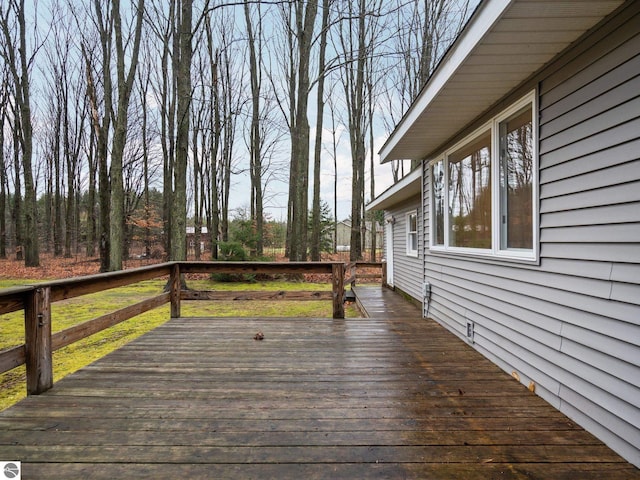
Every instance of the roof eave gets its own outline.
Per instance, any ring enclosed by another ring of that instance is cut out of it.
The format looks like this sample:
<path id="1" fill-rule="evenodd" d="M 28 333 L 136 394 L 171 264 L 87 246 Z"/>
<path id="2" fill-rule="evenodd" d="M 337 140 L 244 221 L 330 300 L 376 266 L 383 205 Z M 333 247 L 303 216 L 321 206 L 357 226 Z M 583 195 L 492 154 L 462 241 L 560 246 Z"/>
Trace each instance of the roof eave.
<path id="1" fill-rule="evenodd" d="M 413 104 L 380 150 L 381 163 L 393 160 L 426 160 L 440 153 L 457 133 L 471 127 L 478 118 L 488 112 L 506 96 L 531 79 L 555 58 L 624 3 L 624 0 L 574 0 L 570 2 L 559 2 L 524 0 L 484 0 L 438 66 Z"/>
<path id="2" fill-rule="evenodd" d="M 497 21 L 513 0 L 499 0 L 493 2 L 489 1 L 481 2 L 474 14 L 459 36 L 440 62 L 417 98 L 412 104 L 383 146 L 379 152 L 381 164 L 398 158 L 390 158 L 392 151 L 416 120 L 427 108 L 444 86 L 453 76 L 460 66 L 487 32 L 490 27 Z M 421 160 L 421 158 L 406 158 L 405 160 Z"/>
<path id="3" fill-rule="evenodd" d="M 367 211 L 383 210 L 407 200 L 412 197 L 421 193 L 422 170 L 419 168 L 414 170 L 389 188 L 377 197 L 366 206 Z"/>

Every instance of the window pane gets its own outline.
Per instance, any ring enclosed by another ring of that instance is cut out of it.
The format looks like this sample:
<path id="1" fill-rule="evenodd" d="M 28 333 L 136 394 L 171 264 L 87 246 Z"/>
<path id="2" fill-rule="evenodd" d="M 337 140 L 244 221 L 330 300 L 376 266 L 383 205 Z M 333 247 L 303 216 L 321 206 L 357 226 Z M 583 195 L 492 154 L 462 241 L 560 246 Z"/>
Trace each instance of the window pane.
<path id="1" fill-rule="evenodd" d="M 417 226 L 417 213 L 409 213 L 407 220 L 407 251 L 412 254 L 416 254 L 418 249 Z"/>
<path id="2" fill-rule="evenodd" d="M 491 134 L 488 130 L 486 133 L 450 156 L 448 160 L 448 173 L 449 241 L 450 246 L 473 248 L 490 249 L 492 239 L 491 226 Z"/>
<path id="3" fill-rule="evenodd" d="M 501 249 L 532 249 L 533 243 L 533 205 L 532 201 L 533 185 L 533 140 L 532 107 L 528 106 L 500 124 L 500 169 Z"/>
<path id="4" fill-rule="evenodd" d="M 444 193 L 444 161 L 440 161 L 432 165 L 431 178 L 432 176 L 432 209 L 434 218 L 433 223 L 434 231 L 432 235 L 432 241 L 434 245 L 444 245 L 444 222 L 445 218 L 444 207 L 445 198 Z"/>

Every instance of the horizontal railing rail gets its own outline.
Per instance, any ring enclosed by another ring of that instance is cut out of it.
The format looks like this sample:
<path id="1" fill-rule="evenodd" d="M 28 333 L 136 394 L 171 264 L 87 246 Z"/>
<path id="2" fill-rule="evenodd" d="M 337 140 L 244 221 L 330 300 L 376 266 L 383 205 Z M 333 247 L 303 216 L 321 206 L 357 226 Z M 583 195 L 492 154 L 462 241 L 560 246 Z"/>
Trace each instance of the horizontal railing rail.
<path id="1" fill-rule="evenodd" d="M 8 289 L 0 292 L 0 315 L 24 310 L 25 332 L 25 343 L 0 351 L 0 374 L 26 363 L 27 391 L 29 395 L 42 393 L 53 386 L 53 371 L 52 352 L 145 312 L 170 303 L 172 319 L 181 317 L 181 300 L 206 300 L 229 299 L 246 300 L 307 299 L 312 300 L 331 299 L 333 304 L 333 318 L 344 318 L 344 283 L 345 265 L 340 262 L 169 262 L 150 266 L 127 270 L 41 283 Z M 52 334 L 51 321 L 51 303 L 123 286 L 160 277 L 168 277 L 166 291 L 158 295 Z M 245 292 L 198 292 L 182 288 L 182 275 L 192 273 L 263 274 L 326 274 L 331 276 L 332 288 L 330 292 Z"/>
<path id="2" fill-rule="evenodd" d="M 386 262 L 375 262 L 357 261 L 346 264 L 346 272 L 345 285 L 355 286 L 358 280 L 369 280 L 374 279 L 379 280 L 382 285 L 386 285 Z M 369 271 L 374 270 L 374 273 L 362 273 L 363 268 Z"/>

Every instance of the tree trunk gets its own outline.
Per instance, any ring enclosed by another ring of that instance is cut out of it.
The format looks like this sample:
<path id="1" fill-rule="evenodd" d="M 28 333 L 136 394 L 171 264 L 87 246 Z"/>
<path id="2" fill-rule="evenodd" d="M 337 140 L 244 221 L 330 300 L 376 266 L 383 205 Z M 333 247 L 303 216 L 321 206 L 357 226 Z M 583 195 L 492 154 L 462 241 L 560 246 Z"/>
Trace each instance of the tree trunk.
<path id="1" fill-rule="evenodd" d="M 62 104 L 64 108 L 63 119 L 63 124 L 64 154 L 66 160 L 67 178 L 67 187 L 66 210 L 65 225 L 64 258 L 72 258 L 72 245 L 75 227 L 75 211 L 76 207 L 75 192 L 75 173 L 79 154 L 78 147 L 74 147 L 70 129 L 70 121 L 68 113 L 68 87 L 65 77 L 65 81 L 61 88 L 63 100 Z M 80 141 L 77 141 L 78 146 Z"/>
<path id="2" fill-rule="evenodd" d="M 101 119 L 96 84 L 93 78 L 91 58 L 93 57 L 92 52 L 88 52 L 85 43 L 81 44 L 81 49 L 85 64 L 87 84 L 87 95 L 91 111 L 92 126 L 96 140 L 95 160 L 98 176 L 98 213 L 100 272 L 109 271 L 110 255 L 110 183 L 108 171 L 108 140 L 111 122 L 112 98 L 112 87 L 110 62 L 111 40 L 111 27 L 104 24 L 100 4 L 95 4 L 96 23 L 98 27 L 100 36 L 102 82 L 104 106 L 104 112 Z"/>
<path id="3" fill-rule="evenodd" d="M 107 160 L 107 139 L 109 127 L 109 116 L 105 115 L 104 123 L 100 129 L 101 130 L 98 142 L 98 160 L 99 208 L 100 242 L 99 250 L 100 252 L 100 272 L 106 272 L 110 270 L 109 264 L 110 256 L 110 221 L 109 214 L 110 198 L 111 194 L 110 189 L 110 181 L 108 173 Z"/>
<path id="4" fill-rule="evenodd" d="M 14 147 L 13 151 L 14 175 L 14 190 L 12 214 L 12 218 L 14 226 L 14 235 L 15 239 L 14 244 L 16 248 L 16 260 L 21 261 L 25 260 L 22 248 L 24 235 L 23 220 L 22 191 L 21 183 L 19 180 L 21 177 L 20 158 L 18 144 L 19 146 L 19 128 L 14 123 L 13 134 L 13 141 Z M 19 119 L 16 115 L 14 122 L 19 122 Z"/>
<path id="5" fill-rule="evenodd" d="M 222 142 L 221 168 L 222 172 L 221 190 L 220 225 L 221 237 L 223 242 L 229 241 L 229 203 L 231 180 L 231 171 L 234 147 L 235 127 L 235 116 L 234 109 L 236 106 L 234 100 L 232 82 L 234 75 L 230 67 L 229 51 L 225 51 L 220 59 L 224 59 L 223 66 L 223 82 L 222 95 L 225 99 L 222 103 L 223 107 L 222 117 L 224 124 L 224 132 Z"/>
<path id="6" fill-rule="evenodd" d="M 364 157 L 365 153 L 364 142 L 364 122 L 363 107 L 365 66 L 367 53 L 365 42 L 365 0 L 360 0 L 358 4 L 359 10 L 357 16 L 357 34 L 356 45 L 352 45 L 354 41 L 349 32 L 348 48 L 355 48 L 352 53 L 356 57 L 351 59 L 351 63 L 347 68 L 346 74 L 345 93 L 347 97 L 352 165 L 352 198 L 351 221 L 350 254 L 350 260 L 354 261 L 362 259 L 362 237 L 363 215 L 362 200 L 364 189 Z"/>
<path id="7" fill-rule="evenodd" d="M 251 94 L 252 100 L 252 110 L 249 137 L 250 174 L 252 194 L 251 217 L 256 227 L 256 256 L 261 257 L 263 253 L 263 203 L 262 180 L 262 142 L 260 126 L 261 80 L 258 65 L 258 57 L 261 53 L 261 32 L 260 21 L 257 33 L 258 38 L 255 37 L 250 13 L 249 4 L 244 2 L 244 11 L 248 38 Z M 258 18 L 262 14 L 258 9 Z"/>
<path id="8" fill-rule="evenodd" d="M 210 119 L 211 139 L 209 163 L 210 175 L 210 198 L 209 202 L 211 211 L 210 216 L 209 232 L 211 245 L 211 258 L 216 261 L 218 257 L 218 237 L 220 225 L 220 214 L 218 188 L 218 154 L 220 149 L 221 131 L 220 104 L 220 93 L 218 71 L 218 65 L 219 55 L 217 50 L 214 51 L 210 17 L 207 16 L 205 25 L 207 37 L 207 45 L 211 71 L 211 83 L 212 81 L 211 93 L 213 108 Z"/>
<path id="9" fill-rule="evenodd" d="M 56 116 L 52 142 L 53 171 L 54 191 L 52 218 L 53 222 L 53 246 L 54 256 L 58 257 L 62 255 L 62 249 L 63 227 L 62 216 L 63 210 L 62 206 L 61 177 L 62 173 L 60 161 L 61 153 L 60 143 L 61 107 L 58 103 L 56 106 Z"/>
<path id="10" fill-rule="evenodd" d="M 95 242 L 96 236 L 96 211 L 95 207 L 96 197 L 96 171 L 97 169 L 95 153 L 95 135 L 93 129 L 91 129 L 89 134 L 90 138 L 89 145 L 88 158 L 89 180 L 88 184 L 87 205 L 86 244 L 86 257 L 93 257 L 95 254 L 95 250 L 96 246 Z"/>
<path id="11" fill-rule="evenodd" d="M 201 174 L 199 145 L 198 143 L 199 137 L 202 133 L 200 124 L 201 116 L 201 111 L 195 116 L 195 112 L 192 121 L 193 125 L 192 144 L 193 170 L 193 195 L 194 217 L 194 232 L 193 243 L 195 260 L 201 260 L 201 243 L 202 222 L 200 204 L 200 194 L 201 190 L 200 185 L 202 173 Z"/>
<path id="12" fill-rule="evenodd" d="M 18 0 L 6 6 L 6 11 L 0 11 L 0 26 L 4 40 L 4 48 L 1 53 L 12 76 L 14 91 L 14 159 L 16 170 L 16 187 L 20 182 L 19 164 L 22 164 L 22 178 L 24 183 L 25 193 L 23 215 L 23 232 L 16 227 L 16 239 L 20 238 L 24 245 L 24 256 L 25 266 L 30 267 L 39 266 L 39 238 L 37 226 L 37 208 L 35 186 L 33 177 L 32 160 L 33 137 L 30 102 L 30 77 L 29 66 L 32 59 L 28 58 L 26 37 L 25 6 L 24 0 Z M 9 25 L 9 17 L 12 9 L 15 16 L 18 36 L 16 47 Z M 18 189 L 16 189 L 16 226 L 20 225 L 21 217 L 18 207 L 19 203 Z M 22 155 L 20 163 L 19 151 Z"/>
<path id="13" fill-rule="evenodd" d="M 20 28 L 20 54 L 21 73 L 21 88 L 22 92 L 20 105 L 23 135 L 23 168 L 25 191 L 25 243 L 25 267 L 39 267 L 39 239 L 37 225 L 37 208 L 35 186 L 33 178 L 32 161 L 32 143 L 33 139 L 30 103 L 30 81 L 27 56 L 24 0 L 21 0 L 18 17 Z"/>
<path id="14" fill-rule="evenodd" d="M 313 190 L 312 213 L 312 222 L 311 245 L 310 252 L 312 261 L 319 261 L 321 258 L 320 243 L 321 245 L 321 231 L 320 198 L 321 178 L 320 174 L 321 166 L 322 133 L 323 127 L 324 102 L 325 64 L 328 31 L 329 9 L 330 0 L 323 0 L 319 60 L 318 80 L 317 91 L 317 101 L 316 130 L 314 152 L 314 169 Z"/>
<path id="15" fill-rule="evenodd" d="M 374 146 L 373 119 L 373 94 L 372 75 L 370 71 L 369 85 L 368 86 L 369 93 L 368 112 L 369 134 L 370 169 L 370 198 L 375 200 L 375 175 Z M 371 212 L 371 247 L 370 258 L 371 262 L 376 262 L 377 236 L 377 224 L 375 212 Z"/>
<path id="16" fill-rule="evenodd" d="M 192 34 L 191 30 L 192 14 L 192 0 L 180 0 L 180 23 L 178 35 L 176 39 L 179 43 L 179 56 L 176 73 L 177 87 L 177 102 L 176 106 L 177 114 L 176 149 L 174 172 L 173 220 L 171 228 L 171 246 L 170 261 L 186 260 L 186 177 L 189 142 L 191 88 L 191 68 L 192 50 L 191 46 Z"/>
<path id="17" fill-rule="evenodd" d="M 289 247 L 289 259 L 293 261 L 304 261 L 307 257 L 308 233 L 308 198 L 310 129 L 307 116 L 310 82 L 309 78 L 310 60 L 314 27 L 318 6 L 317 1 L 308 1 L 305 8 L 304 2 L 300 1 L 295 3 L 295 24 L 294 31 L 298 57 L 297 82 L 293 90 L 289 92 L 293 116 L 290 121 L 291 127 L 291 166 L 289 204 L 289 216 L 291 225 L 288 243 Z"/>
<path id="18" fill-rule="evenodd" d="M 7 190 L 6 186 L 7 182 L 6 166 L 5 161 L 4 145 L 5 109 L 5 102 L 6 96 L 4 90 L 0 99 L 0 258 L 4 259 L 7 258 L 6 245 L 6 212 Z"/>
<path id="19" fill-rule="evenodd" d="M 151 255 L 151 244 L 150 215 L 151 211 L 149 185 L 149 152 L 147 135 L 148 129 L 148 110 L 146 101 L 142 101 L 141 106 L 142 110 L 141 114 L 142 120 L 141 128 L 142 144 L 143 168 L 143 180 L 144 184 L 143 191 L 144 204 L 143 223 L 143 230 L 144 254 L 145 258 L 149 259 Z M 142 99 L 146 98 L 149 84 L 149 76 L 140 79 L 140 93 Z"/>
<path id="20" fill-rule="evenodd" d="M 116 118 L 114 125 L 110 172 L 111 189 L 110 214 L 110 254 L 109 271 L 122 270 L 122 265 L 125 241 L 125 217 L 123 171 L 123 159 L 127 136 L 129 103 L 137 66 L 144 11 L 144 0 L 138 0 L 133 48 L 129 54 L 125 54 L 120 13 L 120 0 L 113 0 L 113 25 L 116 45 L 118 102 Z M 125 58 L 129 58 L 130 63 L 128 72 L 125 73 Z"/>
<path id="21" fill-rule="evenodd" d="M 175 112 L 175 68 L 169 69 L 169 60 L 176 56 L 171 53 L 170 43 L 175 29 L 175 14 L 176 2 L 170 1 L 167 24 L 169 27 L 162 34 L 162 55 L 161 64 L 162 70 L 160 92 L 161 99 L 160 103 L 161 115 L 161 141 L 163 156 L 163 191 L 162 202 L 163 238 L 164 251 L 167 257 L 171 251 L 171 239 L 173 192 L 173 163 L 175 148 L 174 126 Z"/>

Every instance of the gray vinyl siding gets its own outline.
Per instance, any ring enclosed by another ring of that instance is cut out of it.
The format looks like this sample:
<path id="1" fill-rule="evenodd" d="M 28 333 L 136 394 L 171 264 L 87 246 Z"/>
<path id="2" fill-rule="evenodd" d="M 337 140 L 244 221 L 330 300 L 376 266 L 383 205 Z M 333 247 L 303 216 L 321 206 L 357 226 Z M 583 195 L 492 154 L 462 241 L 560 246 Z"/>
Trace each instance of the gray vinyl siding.
<path id="1" fill-rule="evenodd" d="M 515 371 L 523 384 L 535 383 L 535 392 L 579 423 L 635 465 L 640 466 L 640 30 L 640 2 L 629 2 L 626 10 L 606 22 L 519 89 L 522 93 L 537 87 L 539 108 L 539 265 L 528 265 L 495 260 L 432 253 L 428 251 L 429 169 L 426 161 L 424 168 L 425 279 L 433 284 L 429 315 L 465 339 L 467 321 L 474 322 L 474 347 L 510 374 Z M 502 106 L 517 98 L 515 93 Z"/>
<path id="2" fill-rule="evenodd" d="M 392 209 L 386 210 L 388 216 L 391 215 L 397 220 L 393 226 L 393 251 L 394 287 L 399 289 L 408 294 L 418 301 L 422 301 L 423 265 L 423 239 L 421 235 L 422 228 L 420 203 L 422 202 L 419 195 L 396 206 Z M 407 255 L 406 241 L 407 213 L 417 211 L 418 227 L 418 257 Z"/>

